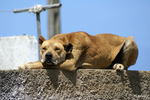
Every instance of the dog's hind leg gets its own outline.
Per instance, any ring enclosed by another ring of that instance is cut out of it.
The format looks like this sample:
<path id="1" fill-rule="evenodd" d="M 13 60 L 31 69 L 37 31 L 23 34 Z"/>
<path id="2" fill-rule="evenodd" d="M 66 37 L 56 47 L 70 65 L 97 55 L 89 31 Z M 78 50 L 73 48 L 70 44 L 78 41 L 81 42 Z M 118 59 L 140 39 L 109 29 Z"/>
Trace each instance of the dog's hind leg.
<path id="1" fill-rule="evenodd" d="M 130 67 L 132 64 L 133 66 L 136 62 L 136 61 L 138 54 L 138 49 L 136 44 L 132 36 L 128 36 L 130 37 L 127 37 L 122 48 L 116 58 L 114 62 L 113 69 L 114 69 L 118 71 L 120 71 L 127 70 L 129 66 Z"/>
<path id="2" fill-rule="evenodd" d="M 127 37 L 127 38 L 124 43 L 124 45 L 120 53 L 121 55 L 121 62 L 124 66 L 124 69 L 127 70 L 129 66 L 130 67 L 132 64 L 133 66 L 136 62 L 136 61 L 138 54 L 138 49 L 133 37 L 131 36 Z"/>

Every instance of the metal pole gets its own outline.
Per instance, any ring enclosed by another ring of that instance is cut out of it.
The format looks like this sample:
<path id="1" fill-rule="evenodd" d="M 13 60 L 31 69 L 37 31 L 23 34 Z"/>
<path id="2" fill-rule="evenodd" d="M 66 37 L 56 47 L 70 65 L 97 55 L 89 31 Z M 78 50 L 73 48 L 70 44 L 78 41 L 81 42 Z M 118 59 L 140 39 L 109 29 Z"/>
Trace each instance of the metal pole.
<path id="1" fill-rule="evenodd" d="M 14 9 L 13 12 L 16 13 L 24 12 L 29 11 L 30 13 L 29 9 L 30 10 L 34 13 L 36 13 L 37 25 L 38 38 L 39 38 L 41 34 L 41 30 L 40 19 L 40 12 L 47 9 L 56 8 L 61 7 L 61 4 L 57 3 L 59 4 L 44 5 L 46 6 L 40 5 L 41 10 L 39 11 L 39 8 L 36 8 L 36 10 L 37 12 L 36 12 L 32 10 L 34 7 L 26 8 L 18 9 Z M 40 51 L 40 47 L 38 46 L 39 60 L 41 60 Z M 35 6 L 36 6 L 36 5 L 35 4 Z M 39 43 L 39 40 L 38 41 Z M 37 10 L 38 10 L 38 11 L 37 11 Z"/>
<path id="2" fill-rule="evenodd" d="M 41 30 L 40 19 L 40 13 L 36 13 L 37 26 L 38 40 L 41 34 Z M 38 45 L 38 48 L 39 60 L 41 60 L 40 51 L 40 47 Z M 39 39 L 38 42 L 39 44 Z"/>
<path id="3" fill-rule="evenodd" d="M 50 9 L 46 12 L 48 12 L 48 35 L 49 39 L 56 35 L 61 33 L 60 30 L 60 19 L 59 8 L 54 8 L 56 9 Z M 59 0 L 48 0 L 48 5 L 52 3 L 50 2 L 53 1 L 53 3 L 59 3 Z"/>

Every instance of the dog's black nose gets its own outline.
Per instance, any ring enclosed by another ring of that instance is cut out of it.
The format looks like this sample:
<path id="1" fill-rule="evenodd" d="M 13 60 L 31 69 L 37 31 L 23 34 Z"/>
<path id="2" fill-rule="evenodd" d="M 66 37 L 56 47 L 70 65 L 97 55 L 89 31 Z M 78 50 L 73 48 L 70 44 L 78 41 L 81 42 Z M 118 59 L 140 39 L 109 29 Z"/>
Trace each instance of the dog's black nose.
<path id="1" fill-rule="evenodd" d="M 46 59 L 52 59 L 53 55 L 50 53 L 48 53 L 45 55 Z"/>

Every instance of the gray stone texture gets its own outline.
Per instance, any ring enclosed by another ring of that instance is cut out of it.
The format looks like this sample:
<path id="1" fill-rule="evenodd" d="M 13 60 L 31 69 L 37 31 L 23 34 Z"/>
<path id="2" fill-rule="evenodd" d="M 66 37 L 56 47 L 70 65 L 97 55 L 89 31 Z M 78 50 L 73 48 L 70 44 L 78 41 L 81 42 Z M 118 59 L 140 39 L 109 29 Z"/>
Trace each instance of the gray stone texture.
<path id="1" fill-rule="evenodd" d="M 76 100 L 102 100 L 100 99 L 111 100 L 113 99 L 118 100 L 150 100 L 150 71 L 129 71 L 117 72 L 114 70 L 91 69 L 78 69 L 78 70 L 74 72 L 70 72 L 57 69 L 34 69 L 30 70 L 0 70 L 0 100 L 9 100 L 13 99 L 22 100 L 22 99 L 27 100 L 50 100 L 52 99 L 57 100 L 61 99 L 62 100 L 69 100 L 67 99 Z"/>

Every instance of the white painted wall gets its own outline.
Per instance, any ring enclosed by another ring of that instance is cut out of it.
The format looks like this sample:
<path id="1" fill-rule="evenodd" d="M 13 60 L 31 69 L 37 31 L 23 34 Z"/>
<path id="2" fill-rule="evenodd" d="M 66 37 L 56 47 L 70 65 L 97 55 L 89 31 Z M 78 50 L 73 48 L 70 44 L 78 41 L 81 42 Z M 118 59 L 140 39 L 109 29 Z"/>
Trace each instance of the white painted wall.
<path id="1" fill-rule="evenodd" d="M 18 68 L 18 66 L 22 64 L 24 64 L 30 62 L 37 61 L 38 59 L 38 47 L 36 38 L 33 36 L 21 35 L 21 36 L 5 37 L 0 37 L 0 70 L 19 69 Z"/>

